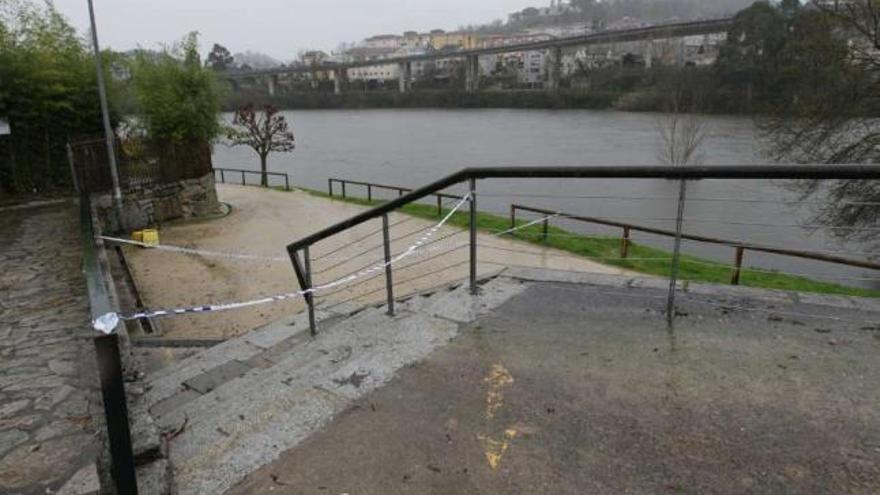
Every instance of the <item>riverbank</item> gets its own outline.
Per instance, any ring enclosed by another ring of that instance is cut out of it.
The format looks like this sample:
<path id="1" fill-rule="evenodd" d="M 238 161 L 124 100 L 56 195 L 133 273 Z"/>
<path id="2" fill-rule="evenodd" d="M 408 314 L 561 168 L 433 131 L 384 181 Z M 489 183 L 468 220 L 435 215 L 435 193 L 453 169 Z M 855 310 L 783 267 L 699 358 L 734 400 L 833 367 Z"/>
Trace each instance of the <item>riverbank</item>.
<path id="1" fill-rule="evenodd" d="M 621 239 L 617 238 L 584 235 L 551 225 L 545 238 L 542 224 L 537 224 L 520 229 L 509 237 L 534 245 L 570 253 L 603 264 L 653 276 L 668 277 L 670 273 L 672 252 L 632 242 L 629 246 L 627 260 L 620 257 Z M 764 269 L 752 267 L 743 267 L 739 284 L 750 287 L 800 292 L 880 298 L 880 291 L 842 285 L 809 278 L 778 273 Z M 686 281 L 729 284 L 733 270 L 730 266 L 700 257 L 682 254 L 678 279 Z M 511 227 L 509 218 L 480 211 L 477 216 L 477 224 L 480 231 L 491 233 L 503 232 Z M 398 210 L 402 213 L 425 219 L 436 219 L 438 214 L 437 206 L 422 204 L 409 204 Z M 378 206 L 383 201 L 355 198 L 331 197 L 326 193 L 313 190 L 305 190 L 313 195 L 338 201 L 370 206 Z M 463 211 L 452 216 L 449 225 L 467 229 L 469 225 L 469 215 Z M 518 219 L 517 227 L 525 227 L 530 221 Z"/>

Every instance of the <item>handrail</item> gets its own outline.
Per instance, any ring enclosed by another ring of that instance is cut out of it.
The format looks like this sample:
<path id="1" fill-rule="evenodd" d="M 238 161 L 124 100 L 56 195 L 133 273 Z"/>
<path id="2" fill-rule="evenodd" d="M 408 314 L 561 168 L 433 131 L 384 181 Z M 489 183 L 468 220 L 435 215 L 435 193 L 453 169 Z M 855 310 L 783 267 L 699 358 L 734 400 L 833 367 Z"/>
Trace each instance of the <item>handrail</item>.
<path id="1" fill-rule="evenodd" d="M 471 294 L 478 294 L 477 273 L 477 202 L 476 185 L 478 179 L 527 179 L 580 178 L 607 179 L 613 178 L 690 180 L 705 179 L 873 179 L 880 180 L 880 167 L 861 165 L 776 165 L 758 166 L 731 165 L 727 166 L 624 166 L 602 167 L 522 167 L 468 168 L 429 184 L 290 244 L 287 248 L 298 282 L 303 291 L 308 309 L 311 334 L 316 334 L 314 291 L 312 287 L 309 250 L 313 244 L 374 219 L 382 218 L 384 234 L 387 243 L 388 215 L 399 208 L 431 195 L 438 195 L 442 190 L 466 181 L 468 185 L 467 201 L 469 205 L 470 258 L 469 263 Z M 676 285 L 675 267 L 678 263 L 679 249 L 682 233 L 679 228 L 676 232 L 676 247 L 673 259 L 673 274 L 670 280 L 670 290 L 667 311 L 668 323 L 672 325 L 674 318 L 674 304 Z M 737 248 L 737 264 L 741 265 L 744 248 Z M 393 308 L 392 291 L 388 290 L 388 307 Z M 390 288 L 392 274 L 391 270 L 387 270 L 388 283 Z M 734 280 L 738 282 L 740 269 L 734 273 Z M 628 242 L 623 242 L 622 251 L 628 246 Z"/>
<path id="2" fill-rule="evenodd" d="M 242 178 L 242 185 L 247 185 L 246 181 L 245 174 L 257 174 L 261 176 L 264 175 L 262 171 L 247 170 L 243 169 L 219 167 L 214 167 L 213 172 L 216 179 L 216 172 L 220 172 L 221 179 L 221 183 L 226 183 L 225 176 L 225 172 L 240 173 Z M 291 190 L 290 185 L 289 174 L 280 172 L 272 172 L 268 171 L 264 174 L 267 176 L 283 177 L 285 180 L 285 190 L 289 191 Z"/>
<path id="3" fill-rule="evenodd" d="M 768 165 L 764 166 L 746 165 L 731 165 L 727 166 L 624 166 L 602 167 L 517 167 L 467 168 L 411 192 L 344 221 L 338 223 L 292 243 L 287 246 L 288 253 L 294 252 L 348 229 L 380 217 L 401 207 L 452 186 L 473 179 L 525 179 L 580 178 L 607 179 L 613 178 L 690 180 L 707 179 L 867 179 L 880 180 L 880 167 L 863 165 Z"/>
<path id="4" fill-rule="evenodd" d="M 745 242 L 735 241 L 693 234 L 682 233 L 680 238 L 704 243 L 728 246 L 737 250 L 735 260 L 733 277 L 731 283 L 737 286 L 742 266 L 744 251 L 750 251 L 768 253 L 832 263 L 861 268 L 880 270 L 880 263 L 800 250 L 780 248 Z M 677 237 L 675 231 L 597 218 L 576 215 L 540 208 L 511 204 L 511 225 L 515 227 L 516 211 L 526 211 L 543 215 L 552 215 L 559 218 L 624 229 L 621 248 L 621 258 L 627 258 L 630 231 L 642 232 L 667 237 Z M 547 229 L 550 220 L 549 216 L 544 222 L 544 240 L 549 236 Z"/>
<path id="5" fill-rule="evenodd" d="M 96 359 L 101 387 L 114 482 L 118 493 L 138 494 L 137 484 L 127 404 L 119 345 L 119 335 L 115 332 L 108 335 L 101 335 L 93 337 L 96 353 Z M 80 199 L 80 226 L 83 250 L 83 270 L 86 281 L 92 320 L 116 311 L 112 303 L 107 282 L 108 276 L 100 263 L 90 200 L 87 194 L 83 194 Z M 96 333 L 94 329 L 90 329 L 92 335 Z"/>

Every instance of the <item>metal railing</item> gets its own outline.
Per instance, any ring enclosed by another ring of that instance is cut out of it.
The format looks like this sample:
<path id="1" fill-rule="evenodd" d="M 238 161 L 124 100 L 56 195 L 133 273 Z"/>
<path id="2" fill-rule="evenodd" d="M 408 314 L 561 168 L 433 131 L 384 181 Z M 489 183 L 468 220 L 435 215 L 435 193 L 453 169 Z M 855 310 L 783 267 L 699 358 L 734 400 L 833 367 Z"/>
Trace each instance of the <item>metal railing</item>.
<path id="1" fill-rule="evenodd" d="M 388 233 L 389 214 L 404 206 L 430 196 L 441 194 L 443 190 L 461 184 L 468 184 L 467 201 L 469 205 L 469 279 L 471 294 L 478 294 L 477 267 L 477 181 L 493 179 L 660 179 L 684 181 L 706 179 L 745 179 L 880 180 L 880 167 L 860 165 L 778 165 L 748 166 L 734 165 L 730 166 L 624 166 L 602 167 L 525 167 L 469 168 L 412 191 L 393 186 L 384 187 L 397 191 L 400 196 L 370 210 L 326 228 L 290 244 L 287 248 L 298 282 L 302 289 L 308 307 L 310 327 L 313 334 L 317 332 L 315 320 L 315 297 L 312 280 L 310 249 L 314 244 L 375 219 L 382 219 L 383 226 L 381 231 L 386 252 L 390 241 Z M 674 316 L 674 301 L 677 284 L 680 245 L 684 235 L 681 229 L 682 218 L 679 214 L 675 235 L 676 248 L 672 261 L 669 303 L 667 310 L 667 317 L 671 325 Z M 387 291 L 389 313 L 393 311 L 393 289 Z M 388 288 L 393 286 L 392 269 L 385 272 Z M 678 198 L 680 213 L 683 200 L 683 186 Z M 329 183 L 337 182 L 354 184 L 354 182 L 335 179 Z M 359 183 L 371 188 L 377 185 L 366 183 Z M 755 245 L 742 248 L 757 250 Z"/>
<path id="2" fill-rule="evenodd" d="M 344 200 L 348 197 L 347 192 L 347 185 L 353 185 L 365 187 L 368 201 L 373 201 L 373 189 L 394 191 L 400 197 L 413 191 L 413 189 L 396 186 L 385 185 L 376 183 L 334 178 L 328 180 L 328 192 L 330 197 L 335 197 L 335 191 L 334 184 L 340 184 L 341 192 L 341 196 Z M 457 195 L 442 193 L 432 193 L 436 200 L 438 216 L 442 216 L 443 208 L 443 200 L 448 199 L 459 200 L 463 198 Z"/>
<path id="3" fill-rule="evenodd" d="M 213 170 L 215 179 L 216 180 L 218 171 L 220 175 L 220 182 L 226 184 L 226 174 L 228 173 L 232 175 L 240 175 L 241 179 L 241 185 L 247 185 L 247 175 L 252 174 L 258 175 L 262 178 L 264 172 L 232 168 L 219 168 L 215 167 Z M 278 172 L 267 172 L 264 174 L 268 177 L 283 177 L 285 182 L 285 191 L 291 191 L 289 175 L 290 174 Z"/>
<path id="4" fill-rule="evenodd" d="M 137 495 L 137 486 L 133 451 L 118 334 L 114 332 L 109 335 L 101 335 L 93 338 L 95 348 L 111 457 L 112 471 L 117 493 Z M 83 270 L 86 280 L 91 312 L 92 320 L 116 311 L 113 305 L 107 285 L 108 276 L 99 259 L 90 201 L 87 195 L 80 197 L 80 217 L 83 252 Z M 92 327 L 87 331 L 91 334 L 97 333 Z"/>
<path id="5" fill-rule="evenodd" d="M 788 256 L 849 266 L 853 267 L 880 270 L 880 264 L 865 260 L 860 260 L 825 254 L 792 249 L 786 249 L 756 244 L 685 233 L 681 233 L 681 239 L 711 244 L 727 246 L 735 249 L 734 262 L 730 284 L 739 285 L 741 277 L 745 252 L 749 251 Z M 510 208 L 510 219 L 512 228 L 516 227 L 517 217 L 517 211 L 523 211 L 586 223 L 620 228 L 624 231 L 621 238 L 620 257 L 626 260 L 631 243 L 631 232 L 638 232 L 674 238 L 678 235 L 675 231 L 597 218 L 575 215 L 541 208 L 512 204 Z M 542 220 L 542 235 L 545 242 L 549 237 L 549 230 L 551 218 L 547 217 Z"/>

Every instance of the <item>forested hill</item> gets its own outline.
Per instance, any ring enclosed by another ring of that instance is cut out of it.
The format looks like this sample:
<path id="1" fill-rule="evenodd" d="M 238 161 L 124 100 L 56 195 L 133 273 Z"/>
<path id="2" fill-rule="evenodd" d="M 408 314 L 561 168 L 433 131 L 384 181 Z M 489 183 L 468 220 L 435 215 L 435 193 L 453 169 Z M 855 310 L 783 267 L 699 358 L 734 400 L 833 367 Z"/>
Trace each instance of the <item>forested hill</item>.
<path id="1" fill-rule="evenodd" d="M 755 0 L 571 0 L 567 2 L 563 0 L 553 1 L 550 7 L 538 4 L 513 14 L 505 21 L 497 20 L 490 24 L 466 27 L 465 29 L 483 31 L 503 31 L 523 29 L 546 25 L 581 22 L 597 26 L 612 24 L 625 18 L 629 18 L 647 22 L 655 22 L 714 18 L 730 16 L 752 4 Z"/>

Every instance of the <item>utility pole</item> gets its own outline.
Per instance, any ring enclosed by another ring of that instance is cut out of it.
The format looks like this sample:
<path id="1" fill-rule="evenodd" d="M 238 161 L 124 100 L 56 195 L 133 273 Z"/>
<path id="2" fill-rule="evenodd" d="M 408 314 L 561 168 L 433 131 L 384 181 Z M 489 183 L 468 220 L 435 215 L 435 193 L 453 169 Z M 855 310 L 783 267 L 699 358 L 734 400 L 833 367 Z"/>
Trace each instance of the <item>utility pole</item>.
<path id="1" fill-rule="evenodd" d="M 107 99 L 102 58 L 99 45 L 94 11 L 93 0 L 88 0 L 88 5 L 90 17 L 93 46 L 95 57 L 99 97 L 101 107 L 108 157 L 113 186 L 113 193 L 115 206 L 120 227 L 124 229 L 122 210 L 123 210 L 122 197 L 119 180 L 115 148 L 114 135 L 110 121 L 109 110 Z"/>

